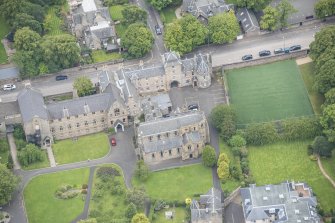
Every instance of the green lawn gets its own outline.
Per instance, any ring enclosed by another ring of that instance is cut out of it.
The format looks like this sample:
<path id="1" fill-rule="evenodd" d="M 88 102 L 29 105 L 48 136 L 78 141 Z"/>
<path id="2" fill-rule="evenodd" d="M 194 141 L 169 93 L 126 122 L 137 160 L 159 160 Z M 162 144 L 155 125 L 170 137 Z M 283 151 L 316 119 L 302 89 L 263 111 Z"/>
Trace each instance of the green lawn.
<path id="1" fill-rule="evenodd" d="M 155 213 L 156 217 L 155 220 L 151 221 L 154 223 L 179 223 L 186 222 L 186 212 L 185 208 L 179 207 L 175 207 L 177 208 L 172 208 L 164 209 L 160 211 Z M 174 212 L 174 218 L 172 219 L 166 219 L 165 214 L 166 211 L 170 211 Z"/>
<path id="2" fill-rule="evenodd" d="M 56 173 L 38 176 L 32 179 L 26 187 L 24 191 L 24 200 L 28 218 L 30 223 L 44 223 L 48 222 L 59 223 L 67 223 L 73 220 L 83 211 L 84 205 L 84 200 L 81 194 L 75 198 L 66 200 L 59 199 L 55 197 L 55 191 L 61 186 L 65 184 L 76 185 L 80 188 L 82 184 L 88 184 L 89 168 L 84 169 L 77 169 L 69 171 L 64 171 Z"/>
<path id="3" fill-rule="evenodd" d="M 103 62 L 112 60 L 121 59 L 122 57 L 122 55 L 118 53 L 107 53 L 103 50 L 94 50 L 93 52 L 92 50 L 92 54 L 93 62 L 96 63 Z"/>
<path id="4" fill-rule="evenodd" d="M 144 186 L 148 194 L 152 198 L 157 199 L 161 199 L 169 201 L 175 201 L 173 200 L 184 201 L 188 197 L 193 197 L 197 194 L 203 194 L 207 192 L 212 186 L 212 181 L 211 168 L 204 167 L 202 164 L 195 164 L 197 165 L 192 165 L 173 169 L 150 173 L 149 177 L 143 186 Z M 141 186 L 141 183 L 136 179 L 138 178 L 133 178 L 133 186 Z"/>
<path id="5" fill-rule="evenodd" d="M 230 96 L 231 102 L 236 109 L 237 113 L 237 119 L 239 124 L 243 124 L 255 122 L 264 122 L 274 120 L 279 120 L 291 117 L 308 116 L 314 114 L 308 97 L 307 91 L 304 85 L 296 63 L 292 60 L 287 60 L 269 64 L 238 69 L 228 70 L 227 75 Z"/>
<path id="6" fill-rule="evenodd" d="M 125 203 L 125 196 L 123 195 L 112 195 L 108 189 L 103 192 L 102 197 L 98 199 L 100 200 L 91 199 L 89 213 L 93 210 L 99 211 L 103 214 L 108 215 L 111 211 L 113 212 L 113 216 L 109 216 L 115 219 L 122 219 L 124 218 L 125 210 L 127 206 Z M 97 169 L 96 169 L 94 177 L 92 192 L 92 197 L 93 199 L 95 192 L 96 194 L 96 183 L 101 183 L 101 182 L 100 178 L 96 176 Z M 126 188 L 125 185 L 123 176 L 118 176 L 114 179 L 121 182 L 122 187 Z M 114 164 L 109 164 L 111 165 L 103 165 L 106 166 L 110 166 L 115 168 L 118 169 L 121 174 L 123 174 L 121 168 L 118 166 Z"/>
<path id="7" fill-rule="evenodd" d="M 164 24 L 172 23 L 173 21 L 177 19 L 175 12 L 176 8 L 179 8 L 177 7 L 167 7 L 169 8 L 164 8 L 160 13 L 161 20 L 162 20 Z"/>
<path id="8" fill-rule="evenodd" d="M 110 14 L 113 21 L 120 20 L 124 19 L 123 18 L 122 13 L 123 8 L 124 10 L 124 6 L 122 5 L 113 5 L 115 6 L 110 6 L 109 9 Z"/>
<path id="9" fill-rule="evenodd" d="M 0 40 L 2 40 L 9 32 L 9 28 L 5 21 L 1 16 L 0 19 Z M 3 64 L 8 62 L 8 58 L 4 47 L 2 43 L 0 43 L 0 64 Z"/>
<path id="10" fill-rule="evenodd" d="M 7 138 L 0 138 L 1 143 L 7 144 L 7 149 L 5 145 L 5 149 L 3 148 L 0 149 L 0 162 L 1 164 L 5 164 L 6 165 L 8 161 L 8 157 L 10 152 L 9 150 L 9 146 L 7 140 Z"/>
<path id="11" fill-rule="evenodd" d="M 323 167 L 329 176 L 335 181 L 335 148 L 332 152 L 332 157 L 330 158 L 321 158 L 321 160 Z"/>
<path id="12" fill-rule="evenodd" d="M 43 168 L 50 167 L 50 165 L 47 155 L 47 151 L 43 150 L 44 159 L 45 160 L 41 162 L 37 162 L 29 165 L 30 166 L 23 167 L 24 170 L 28 170 L 39 169 Z"/>
<path id="13" fill-rule="evenodd" d="M 44 26 L 47 31 L 47 34 L 50 35 L 57 35 L 66 33 L 62 30 L 62 26 L 64 25 L 64 23 L 63 19 L 57 16 L 56 12 L 57 12 L 55 7 L 50 7 L 45 17 Z"/>
<path id="14" fill-rule="evenodd" d="M 127 26 L 120 23 L 120 24 L 115 25 L 116 33 L 118 37 L 122 37 L 125 32 L 127 28 Z"/>
<path id="15" fill-rule="evenodd" d="M 323 177 L 319 169 L 316 161 L 311 161 L 307 154 L 307 145 L 311 142 L 295 142 L 293 143 L 280 143 L 259 147 L 249 147 L 249 163 L 251 172 L 253 175 L 255 180 L 258 185 L 273 184 L 277 184 L 287 180 L 302 181 L 308 183 L 312 188 L 323 209 L 328 210 L 335 207 L 335 190 L 327 179 Z"/>
<path id="16" fill-rule="evenodd" d="M 57 163 L 60 164 L 71 163 L 85 160 L 90 159 L 96 159 L 102 157 L 108 153 L 109 149 L 109 144 L 107 135 L 104 133 L 95 134 L 79 137 L 77 141 L 72 139 L 68 139 L 56 142 L 53 146 L 53 150 L 55 157 Z"/>
<path id="17" fill-rule="evenodd" d="M 323 105 L 324 99 L 323 95 L 319 94 L 313 87 L 315 74 L 314 76 L 314 66 L 313 62 L 309 62 L 311 63 L 304 64 L 299 66 L 300 71 L 306 87 L 308 91 L 309 97 L 310 100 L 314 111 L 316 114 L 320 114 L 322 113 L 321 108 L 322 103 Z"/>

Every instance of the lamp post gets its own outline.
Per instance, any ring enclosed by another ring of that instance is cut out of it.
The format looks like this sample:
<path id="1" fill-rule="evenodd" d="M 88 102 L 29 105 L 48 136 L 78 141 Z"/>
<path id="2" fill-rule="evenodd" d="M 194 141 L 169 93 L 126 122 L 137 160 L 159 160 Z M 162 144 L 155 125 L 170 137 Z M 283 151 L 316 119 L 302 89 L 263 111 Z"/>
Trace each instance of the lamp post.
<path id="1" fill-rule="evenodd" d="M 283 48 L 285 52 L 285 37 L 283 34 L 283 46 L 284 48 Z"/>

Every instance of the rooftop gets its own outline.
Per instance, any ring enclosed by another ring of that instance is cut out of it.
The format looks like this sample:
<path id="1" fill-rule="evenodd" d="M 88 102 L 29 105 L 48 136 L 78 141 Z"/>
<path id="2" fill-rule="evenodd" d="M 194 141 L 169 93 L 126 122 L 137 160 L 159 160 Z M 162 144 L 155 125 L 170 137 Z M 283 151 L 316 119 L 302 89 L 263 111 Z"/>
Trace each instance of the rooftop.
<path id="1" fill-rule="evenodd" d="M 82 7 L 84 12 L 96 11 L 97 9 L 96 5 L 94 0 L 83 0 L 82 3 Z"/>

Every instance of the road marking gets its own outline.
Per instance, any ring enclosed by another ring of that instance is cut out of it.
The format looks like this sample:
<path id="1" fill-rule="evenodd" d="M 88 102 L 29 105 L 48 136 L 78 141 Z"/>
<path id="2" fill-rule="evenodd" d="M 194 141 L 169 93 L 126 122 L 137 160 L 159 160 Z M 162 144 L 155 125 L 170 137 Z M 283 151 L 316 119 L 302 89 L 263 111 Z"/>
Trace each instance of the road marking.
<path id="1" fill-rule="evenodd" d="M 233 213 L 232 216 L 233 223 L 235 222 L 234 219 Z"/>

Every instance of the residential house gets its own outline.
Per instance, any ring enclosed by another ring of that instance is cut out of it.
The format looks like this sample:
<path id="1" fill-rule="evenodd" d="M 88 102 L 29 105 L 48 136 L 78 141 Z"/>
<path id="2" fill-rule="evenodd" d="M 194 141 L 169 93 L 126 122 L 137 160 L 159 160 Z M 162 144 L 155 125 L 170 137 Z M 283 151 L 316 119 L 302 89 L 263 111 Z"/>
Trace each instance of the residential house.
<path id="1" fill-rule="evenodd" d="M 222 212 L 223 212 L 221 196 L 221 191 L 215 188 L 211 188 L 205 195 L 200 195 L 200 197 L 199 201 L 193 199 L 190 207 L 191 211 L 191 223 L 222 223 Z"/>
<path id="2" fill-rule="evenodd" d="M 245 7 L 243 8 L 238 8 L 236 11 L 236 16 L 242 28 L 244 33 L 247 35 L 255 35 L 259 34 L 260 28 L 259 24 L 255 15 L 253 12 Z"/>
<path id="3" fill-rule="evenodd" d="M 301 222 L 306 223 L 317 223 L 321 222 L 316 210 L 317 202 L 316 198 L 313 194 L 312 190 L 306 183 L 287 182 L 289 181 L 276 185 L 269 185 L 261 186 L 251 185 L 247 188 L 241 188 L 240 192 L 242 200 L 243 213 L 245 218 L 245 223 L 252 223 L 256 222 L 261 223 L 267 223 L 274 222 L 278 223 L 282 222 L 289 223 L 297 223 Z"/>

